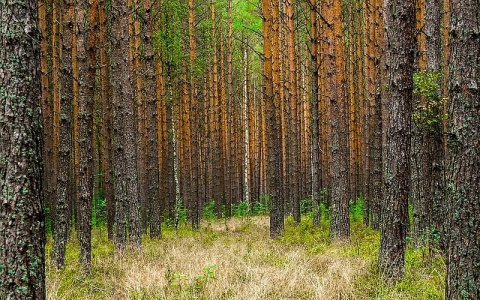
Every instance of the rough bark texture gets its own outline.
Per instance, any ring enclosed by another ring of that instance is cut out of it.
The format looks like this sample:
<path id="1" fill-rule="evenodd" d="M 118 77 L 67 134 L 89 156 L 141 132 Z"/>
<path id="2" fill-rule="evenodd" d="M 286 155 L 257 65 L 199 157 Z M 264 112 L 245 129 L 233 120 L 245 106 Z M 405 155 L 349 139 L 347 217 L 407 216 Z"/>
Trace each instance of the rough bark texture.
<path id="1" fill-rule="evenodd" d="M 383 29 L 381 25 L 381 5 L 379 0 L 369 0 L 366 5 L 366 16 L 365 25 L 368 29 L 366 36 L 365 50 L 366 56 L 366 76 L 365 80 L 366 96 L 368 107 L 366 129 L 368 133 L 366 151 L 367 156 L 365 177 L 366 183 L 366 187 L 365 212 L 364 216 L 365 224 L 370 224 L 374 229 L 379 229 L 380 202 L 382 198 L 382 138 L 381 97 L 380 92 L 381 74 L 380 67 L 383 36 Z"/>
<path id="2" fill-rule="evenodd" d="M 72 40 L 74 24 L 74 5 L 73 1 L 67 0 L 62 3 L 63 24 L 62 45 L 62 57 L 60 69 L 60 106 L 59 151 L 59 165 L 55 206 L 55 214 L 53 234 L 54 240 L 53 253 L 57 269 L 64 266 L 66 246 L 70 227 L 70 210 L 72 182 L 73 177 L 72 174 L 72 112 L 73 90 L 72 53 Z"/>
<path id="3" fill-rule="evenodd" d="M 116 221 L 115 245 L 116 249 L 121 251 L 125 249 L 127 241 L 127 219 L 130 226 L 129 232 L 133 244 L 139 245 L 141 230 L 138 215 L 137 175 L 136 146 L 136 127 L 134 105 L 131 82 L 129 76 L 130 72 L 129 45 L 128 22 L 129 11 L 126 0 L 112 2 L 112 52 L 111 56 L 112 64 L 112 74 L 111 78 L 113 106 L 113 134 L 114 156 L 113 164 L 114 170 L 114 190 L 116 201 L 115 217 Z"/>
<path id="4" fill-rule="evenodd" d="M 44 252 L 45 240 L 42 185 L 42 160 L 41 143 L 42 135 L 40 101 L 41 97 L 40 78 L 40 35 L 37 16 L 38 12 L 37 1 L 30 0 L 11 2 L 1 0 L 0 6 L 0 177 L 0 299 L 45 299 L 45 289 Z"/>
<path id="5" fill-rule="evenodd" d="M 112 138 L 112 103 L 110 87 L 110 63 L 108 54 L 109 46 L 109 41 L 107 41 L 107 35 L 109 26 L 107 16 L 107 4 L 105 0 L 99 1 L 99 41 L 101 46 L 99 50 L 100 64 L 100 92 L 102 112 L 102 116 L 101 120 L 102 124 L 101 130 L 102 140 L 102 147 L 103 159 L 102 166 L 104 197 L 106 203 L 107 217 L 107 225 L 108 239 L 113 240 L 114 234 L 115 212 L 115 206 L 112 159 L 113 159 Z"/>
<path id="6" fill-rule="evenodd" d="M 153 34 L 154 26 L 152 2 L 148 0 L 144 2 L 145 16 L 145 29 L 144 40 L 145 50 L 144 54 L 145 78 L 145 99 L 146 103 L 148 147 L 147 150 L 147 186 L 148 190 L 147 194 L 151 218 L 156 214 L 160 215 L 159 205 L 153 205 L 159 201 L 159 177 L 158 154 L 158 129 L 157 98 L 155 86 L 156 82 L 155 65 L 155 60 L 153 46 Z M 157 237 L 161 235 L 161 229 L 160 222 L 151 223 L 150 231 L 151 237 Z"/>
<path id="7" fill-rule="evenodd" d="M 323 39 L 325 43 L 326 52 L 322 60 L 327 94 L 331 111 L 330 121 L 331 127 L 331 138 L 330 142 L 331 156 L 331 161 L 330 168 L 332 179 L 332 198 L 331 207 L 332 213 L 330 233 L 331 240 L 348 240 L 350 236 L 349 211 L 349 180 L 348 131 L 347 97 L 346 92 L 345 69 L 345 50 L 343 42 L 342 9 L 341 2 L 331 0 L 322 2 L 321 10 L 326 22 L 333 25 L 325 27 Z"/>
<path id="8" fill-rule="evenodd" d="M 301 153 L 299 145 L 300 126 L 297 113 L 298 107 L 297 84 L 297 68 L 295 42 L 294 4 L 292 0 L 285 1 L 286 21 L 286 32 L 288 63 L 288 76 L 287 83 L 288 91 L 286 94 L 286 100 L 289 106 L 290 114 L 290 124 L 289 128 L 290 146 L 290 153 L 288 154 L 290 159 L 290 187 L 289 185 L 290 192 L 289 194 L 292 205 L 292 213 L 296 222 L 299 223 L 301 218 L 299 186 L 301 181 L 300 174 L 300 161 Z"/>
<path id="9" fill-rule="evenodd" d="M 408 205 L 410 160 L 410 141 L 413 87 L 414 56 L 415 38 L 415 4 L 413 0 L 386 0 L 383 5 L 384 11 L 386 42 L 386 68 L 388 83 L 386 88 L 384 101 L 387 121 L 384 125 L 384 130 L 386 134 L 384 168 L 384 188 L 385 194 L 382 209 L 381 238 L 381 247 L 379 257 L 379 267 L 386 277 L 395 280 L 403 276 L 407 229 L 409 225 L 408 216 Z"/>
<path id="10" fill-rule="evenodd" d="M 480 17 L 480 2 L 476 0 L 451 0 L 450 39 L 451 54 L 449 64 L 450 70 L 448 142 L 447 167 L 447 193 L 445 198 L 449 200 L 448 207 L 447 262 L 446 299 L 480 299 L 480 203 L 479 199 L 480 185 Z"/>
<path id="11" fill-rule="evenodd" d="M 275 100 L 274 92 L 273 63 L 272 59 L 273 47 L 278 45 L 272 45 L 271 39 L 272 35 L 278 34 L 278 19 L 274 21 L 272 15 L 271 1 L 267 0 L 262 0 L 263 27 L 264 41 L 264 80 L 265 88 L 264 99 L 266 112 L 267 140 L 267 156 L 268 154 L 267 172 L 268 192 L 270 196 L 271 209 L 270 210 L 270 236 L 274 238 L 279 236 L 284 226 L 284 213 L 282 197 L 281 148 L 281 141 L 279 123 L 279 112 L 280 108 Z M 278 16 L 278 3 L 275 8 Z M 272 30 L 272 27 L 277 29 Z"/>
<path id="12" fill-rule="evenodd" d="M 316 226 L 320 226 L 320 221 L 321 217 L 320 212 L 320 173 L 319 175 L 320 167 L 320 143 L 319 112 L 319 103 L 318 68 L 317 60 L 318 52 L 318 46 L 319 40 L 317 28 L 318 27 L 317 22 L 318 18 L 317 13 L 317 0 L 311 0 L 311 7 L 310 17 L 311 25 L 311 58 L 312 62 L 311 69 L 311 114 L 312 122 L 311 156 L 312 180 L 312 200 L 315 208 L 314 223 Z"/>
<path id="13" fill-rule="evenodd" d="M 80 183 L 78 187 L 78 224 L 77 228 L 81 251 L 80 260 L 86 271 L 90 273 L 91 263 L 91 213 L 93 197 L 94 179 L 93 122 L 94 91 L 95 81 L 95 52 L 91 53 L 94 46 L 89 36 L 93 29 L 92 17 L 94 13 L 89 1 L 85 0 L 77 4 L 75 11 L 76 17 L 77 43 L 77 57 L 79 93 L 78 99 L 79 111 L 79 167 L 78 171 Z"/>

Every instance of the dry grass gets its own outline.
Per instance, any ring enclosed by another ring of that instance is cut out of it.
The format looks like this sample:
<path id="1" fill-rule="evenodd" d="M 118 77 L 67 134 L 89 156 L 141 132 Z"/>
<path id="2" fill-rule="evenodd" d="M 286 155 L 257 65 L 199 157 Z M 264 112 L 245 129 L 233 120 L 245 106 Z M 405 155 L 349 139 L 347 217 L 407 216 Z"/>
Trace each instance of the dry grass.
<path id="1" fill-rule="evenodd" d="M 142 251 L 130 251 L 122 256 L 114 256 L 112 243 L 106 240 L 106 231 L 94 231 L 93 247 L 94 251 L 91 277 L 82 275 L 78 261 L 78 245 L 72 241 L 69 245 L 66 267 L 60 271 L 55 269 L 51 261 L 47 261 L 47 281 L 48 299 L 233 299 L 362 299 L 378 296 L 377 286 L 372 287 L 375 276 L 372 272 L 374 261 L 378 235 L 354 236 L 349 245 L 329 245 L 325 242 L 327 229 L 318 230 L 303 224 L 296 226 L 290 222 L 282 238 L 275 240 L 269 238 L 268 217 L 256 217 L 247 219 L 232 219 L 227 223 L 228 231 L 222 221 L 214 221 L 202 224 L 202 229 L 195 232 L 183 227 L 176 236 L 172 230 L 165 230 L 161 240 L 144 239 Z"/>

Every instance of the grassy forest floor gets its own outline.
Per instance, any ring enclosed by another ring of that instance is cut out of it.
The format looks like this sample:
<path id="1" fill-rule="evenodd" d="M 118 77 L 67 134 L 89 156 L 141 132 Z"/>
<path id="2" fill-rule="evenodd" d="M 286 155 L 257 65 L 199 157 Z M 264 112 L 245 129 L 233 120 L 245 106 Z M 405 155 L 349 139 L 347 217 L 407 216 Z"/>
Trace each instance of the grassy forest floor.
<path id="1" fill-rule="evenodd" d="M 74 235 L 68 246 L 66 257 L 66 267 L 60 271 L 56 269 L 51 259 L 51 238 L 47 246 L 47 299 L 243 299 L 443 299 L 445 268 L 441 255 L 427 255 L 425 250 L 408 248 L 406 259 L 406 274 L 402 281 L 393 286 L 386 285 L 376 268 L 376 262 L 379 246 L 379 233 L 364 227 L 360 220 L 352 220 L 352 236 L 350 244 L 328 244 L 328 222 L 324 220 L 320 228 L 314 228 L 310 219 L 306 216 L 298 226 L 291 219 L 287 219 L 285 231 L 281 238 L 274 240 L 269 239 L 269 217 L 261 217 L 233 218 L 226 223 L 222 220 L 204 221 L 200 230 L 194 232 L 186 225 L 179 228 L 178 235 L 172 228 L 164 228 L 162 239 L 155 240 L 144 238 L 142 251 L 130 251 L 122 256 L 115 256 L 113 243 L 108 241 L 105 228 L 94 229 L 93 236 L 92 276 L 83 275 L 78 261 L 79 247 Z"/>

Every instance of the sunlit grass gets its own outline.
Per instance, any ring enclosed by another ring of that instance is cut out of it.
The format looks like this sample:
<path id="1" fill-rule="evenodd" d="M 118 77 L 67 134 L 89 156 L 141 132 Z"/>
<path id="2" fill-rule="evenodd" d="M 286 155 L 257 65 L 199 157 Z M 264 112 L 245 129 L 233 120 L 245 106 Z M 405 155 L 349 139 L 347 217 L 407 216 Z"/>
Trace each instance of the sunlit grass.
<path id="1" fill-rule="evenodd" d="M 426 256 L 422 250 L 407 250 L 405 278 L 394 286 L 385 285 L 376 267 L 379 244 L 379 233 L 365 227 L 359 222 L 353 222 L 351 242 L 346 244 L 328 244 L 328 223 L 324 219 L 320 228 L 312 227 L 312 219 L 304 217 L 300 224 L 295 224 L 291 218 L 287 219 L 284 234 L 277 240 L 269 239 L 269 217 L 251 217 L 247 218 L 233 218 L 227 222 L 211 220 L 202 224 L 202 228 L 194 232 L 186 226 L 181 226 L 177 235 L 173 229 L 165 229 L 162 238 L 157 240 L 144 237 L 142 251 L 128 251 L 123 256 L 115 255 L 113 243 L 107 240 L 105 229 L 95 229 L 93 233 L 92 276 L 84 275 L 78 261 L 79 247 L 74 236 L 68 246 L 65 269 L 56 270 L 51 259 L 47 260 L 47 279 L 48 299 L 439 299 L 443 298 L 445 268 L 442 258 Z M 51 255 L 51 241 L 47 246 L 47 257 Z"/>

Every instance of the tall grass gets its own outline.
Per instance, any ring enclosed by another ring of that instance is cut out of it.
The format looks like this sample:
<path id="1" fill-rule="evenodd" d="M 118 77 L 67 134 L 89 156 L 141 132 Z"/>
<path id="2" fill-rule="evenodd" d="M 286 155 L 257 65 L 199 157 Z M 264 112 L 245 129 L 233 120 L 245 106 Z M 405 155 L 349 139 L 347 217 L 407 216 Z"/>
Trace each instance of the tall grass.
<path id="1" fill-rule="evenodd" d="M 106 237 L 106 231 L 102 226 L 93 231 L 93 255 L 91 276 L 84 275 L 78 262 L 79 247 L 74 234 L 68 245 L 65 269 L 56 270 L 52 261 L 47 260 L 47 281 L 48 299 L 443 299 L 445 267 L 442 258 L 438 256 L 425 256 L 421 250 L 407 249 L 406 272 L 404 279 L 393 286 L 386 285 L 376 267 L 379 244 L 379 233 L 367 228 L 353 217 L 351 243 L 341 245 L 328 243 L 328 219 L 323 218 L 320 227 L 313 227 L 311 216 L 303 216 L 301 223 L 296 225 L 291 217 L 287 218 L 285 230 L 281 237 L 275 240 L 269 239 L 269 218 L 264 216 L 256 216 L 218 220 L 213 219 L 203 223 L 200 230 L 194 232 L 186 225 L 181 225 L 176 235 L 174 228 L 166 226 L 161 239 L 144 238 L 142 251 L 128 251 L 122 256 L 114 254 L 113 245 Z M 47 253 L 51 255 L 51 240 L 47 246 Z"/>

